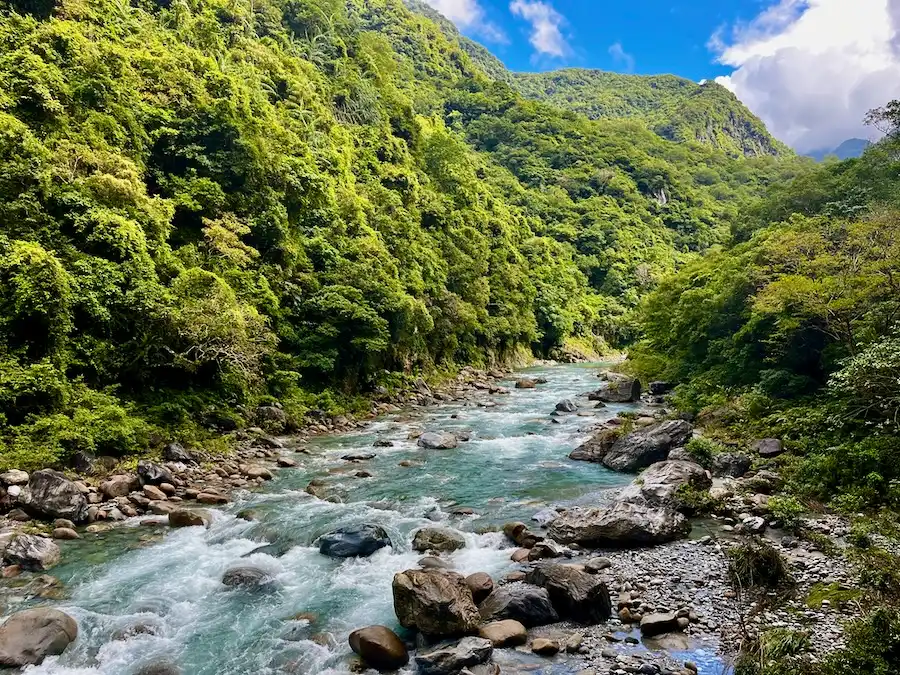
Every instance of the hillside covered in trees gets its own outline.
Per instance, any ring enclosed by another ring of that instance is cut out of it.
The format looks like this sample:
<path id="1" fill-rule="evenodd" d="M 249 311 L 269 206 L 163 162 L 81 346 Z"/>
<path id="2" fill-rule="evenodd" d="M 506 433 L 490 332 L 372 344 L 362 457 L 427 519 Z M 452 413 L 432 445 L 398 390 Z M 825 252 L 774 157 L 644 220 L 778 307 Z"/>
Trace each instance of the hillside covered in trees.
<path id="1" fill-rule="evenodd" d="M 789 155 L 792 151 L 770 134 L 763 123 L 730 92 L 719 84 L 710 81 L 699 84 L 674 75 L 640 76 L 584 69 L 566 69 L 545 73 L 515 73 L 511 84 L 526 97 L 550 102 L 562 108 L 581 113 L 592 119 L 616 118 L 641 120 L 663 138 L 679 142 L 693 141 L 709 145 L 735 156 Z"/>
<path id="2" fill-rule="evenodd" d="M 462 47 L 431 20 L 409 10 L 398 0 L 265 0 L 247 4 L 205 0 L 121 3 L 114 0 L 17 1 L 0 16 L 0 351 L 3 465 L 63 462 L 76 451 L 118 455 L 137 452 L 151 443 L 158 425 L 187 437 L 240 420 L 245 405 L 276 399 L 296 418 L 310 408 L 339 409 L 341 396 L 395 383 L 390 374 L 507 359 L 522 350 L 543 354 L 573 338 L 617 344 L 630 335 L 629 311 L 664 277 L 708 247 L 727 241 L 741 209 L 772 185 L 807 169 L 805 161 L 736 158 L 704 144 L 668 142 L 637 121 L 595 120 L 528 99 L 484 74 Z"/>

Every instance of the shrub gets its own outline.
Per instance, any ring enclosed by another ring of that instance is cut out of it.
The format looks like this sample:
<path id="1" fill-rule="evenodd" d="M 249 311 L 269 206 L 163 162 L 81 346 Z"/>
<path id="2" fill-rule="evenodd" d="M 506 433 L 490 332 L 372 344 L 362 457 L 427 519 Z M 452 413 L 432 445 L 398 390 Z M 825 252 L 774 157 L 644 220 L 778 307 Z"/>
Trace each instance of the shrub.
<path id="1" fill-rule="evenodd" d="M 676 492 L 676 499 L 678 503 L 678 509 L 692 516 L 703 514 L 716 513 L 723 505 L 722 500 L 716 499 L 711 496 L 708 489 L 698 488 L 690 484 L 686 484 L 679 487 Z"/>
<path id="2" fill-rule="evenodd" d="M 791 575 L 784 560 L 778 551 L 770 544 L 763 540 L 754 538 L 735 546 L 728 550 L 729 566 L 728 571 L 731 582 L 734 588 L 739 591 L 761 587 L 769 589 L 774 589 L 790 583 Z"/>
<path id="3" fill-rule="evenodd" d="M 846 627 L 847 646 L 827 657 L 820 670 L 822 675 L 844 675 L 848 673 L 857 673 L 869 675 L 894 675 L 900 667 L 900 610 L 892 607 L 879 607 L 866 617 L 853 622 Z"/>
<path id="4" fill-rule="evenodd" d="M 800 519 L 806 509 L 797 499 L 791 496 L 773 496 L 768 500 L 768 505 L 772 516 L 780 522 L 785 529 L 796 531 L 800 525 Z"/>
<path id="5" fill-rule="evenodd" d="M 703 437 L 697 437 L 689 440 L 685 446 L 685 449 L 697 463 L 704 467 L 709 467 L 714 456 L 725 451 L 724 446 L 710 439 Z"/>

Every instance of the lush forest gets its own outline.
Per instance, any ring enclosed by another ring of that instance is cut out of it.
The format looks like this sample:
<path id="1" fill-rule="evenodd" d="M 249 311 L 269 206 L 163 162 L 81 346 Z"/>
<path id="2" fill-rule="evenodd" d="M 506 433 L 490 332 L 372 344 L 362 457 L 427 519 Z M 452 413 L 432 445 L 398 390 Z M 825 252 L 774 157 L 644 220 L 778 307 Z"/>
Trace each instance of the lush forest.
<path id="1" fill-rule="evenodd" d="M 560 107 L 581 113 L 592 119 L 611 118 L 638 119 L 664 138 L 680 142 L 693 141 L 710 145 L 732 155 L 760 156 L 765 155 L 790 155 L 791 150 L 771 135 L 760 120 L 754 115 L 729 91 L 711 80 L 700 84 L 673 75 L 639 76 L 585 69 L 565 69 L 546 73 L 517 73 L 512 76 L 512 85 L 526 97 L 550 102 Z"/>
<path id="2" fill-rule="evenodd" d="M 470 363 L 497 363 L 526 352 L 545 354 L 575 338 L 599 346 L 627 341 L 634 331 L 630 311 L 662 279 L 709 247 L 727 241 L 742 209 L 770 187 L 809 169 L 807 162 L 736 158 L 705 144 L 668 142 L 637 121 L 596 120 L 525 99 L 503 82 L 491 79 L 450 33 L 397 0 L 263 0 L 248 4 L 204 0 L 124 3 L 113 0 L 18 0 L 0 16 L 0 379 L 3 466 L 65 463 L 75 452 L 131 455 L 173 434 L 188 439 L 248 421 L 255 404 L 278 400 L 296 421 L 311 409 L 340 411 L 354 395 L 398 383 L 397 377 Z"/>
<path id="3" fill-rule="evenodd" d="M 633 363 L 644 372 L 682 383 L 677 395 L 680 408 L 709 416 L 714 424 L 746 436 L 764 433 L 786 439 L 796 454 L 785 468 L 794 478 L 797 491 L 811 499 L 834 500 L 852 510 L 877 505 L 900 506 L 900 454 L 900 224 L 899 119 L 890 107 L 872 114 L 888 122 L 892 132 L 858 159 L 828 163 L 794 181 L 772 188 L 766 198 L 747 211 L 747 218 L 734 232 L 733 243 L 691 263 L 648 295 L 639 312 L 644 339 L 632 350 Z"/>

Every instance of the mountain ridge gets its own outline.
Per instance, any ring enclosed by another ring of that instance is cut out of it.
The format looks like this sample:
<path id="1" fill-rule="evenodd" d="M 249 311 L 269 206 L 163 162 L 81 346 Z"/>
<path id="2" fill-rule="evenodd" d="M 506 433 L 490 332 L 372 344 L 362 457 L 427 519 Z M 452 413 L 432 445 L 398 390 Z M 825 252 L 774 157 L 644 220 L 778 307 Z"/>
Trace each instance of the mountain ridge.
<path id="1" fill-rule="evenodd" d="M 794 154 L 790 148 L 773 137 L 763 122 L 746 107 L 732 92 L 712 81 L 697 83 L 676 75 L 636 75 L 581 68 L 566 68 L 540 73 L 513 72 L 486 47 L 462 34 L 452 22 L 422 0 L 403 0 L 408 8 L 433 20 L 450 39 L 456 40 L 473 62 L 490 78 L 508 84 L 528 98 L 544 101 L 584 115 L 591 119 L 631 119 L 641 122 L 663 138 L 676 142 L 697 142 L 715 147 L 735 156 L 786 156 Z"/>

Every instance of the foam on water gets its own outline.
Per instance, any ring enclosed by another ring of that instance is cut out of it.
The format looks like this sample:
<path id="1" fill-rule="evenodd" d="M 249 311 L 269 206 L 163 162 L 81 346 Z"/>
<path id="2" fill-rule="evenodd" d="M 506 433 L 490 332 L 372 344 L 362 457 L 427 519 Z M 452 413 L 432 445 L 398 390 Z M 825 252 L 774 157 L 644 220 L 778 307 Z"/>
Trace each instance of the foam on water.
<path id="1" fill-rule="evenodd" d="M 346 636 L 355 628 L 376 623 L 398 628 L 392 607 L 391 584 L 394 573 L 415 566 L 422 554 L 411 551 L 412 532 L 425 525 L 449 526 L 463 533 L 468 546 L 443 557 L 464 575 L 481 570 L 497 577 L 512 569 L 510 543 L 499 533 L 485 530 L 513 519 L 525 519 L 548 505 L 567 502 L 628 481 L 600 466 L 568 461 L 567 453 L 587 436 L 586 426 L 610 418 L 628 405 L 592 410 L 584 399 L 576 399 L 594 417 L 562 416 L 555 425 L 549 416 L 557 401 L 596 387 L 595 369 L 564 366 L 534 370 L 550 380 L 545 386 L 492 397 L 496 408 L 449 402 L 435 408 L 382 418 L 361 431 L 316 439 L 307 446 L 311 456 L 297 456 L 302 466 L 283 470 L 258 493 L 243 492 L 230 507 L 216 514 L 211 527 L 153 532 L 142 526 L 103 534 L 108 546 L 89 541 L 64 543 L 64 564 L 55 570 L 72 595 L 58 606 L 78 619 L 81 636 L 66 652 L 26 671 L 31 675 L 130 675 L 144 665 L 162 660 L 175 662 L 189 675 L 231 675 L 288 673 L 346 675 L 348 668 Z M 336 527 L 370 522 L 385 527 L 394 545 L 363 559 L 333 560 L 319 554 L 315 539 Z M 277 588 L 267 593 L 225 589 L 220 580 L 227 570 L 240 564 L 261 567 L 277 581 Z M 469 430 L 473 439 L 454 450 L 421 450 L 410 436 L 423 429 Z M 342 502 L 322 501 L 302 491 L 313 478 L 323 479 Z M 340 460 L 345 453 L 376 452 L 376 458 L 358 465 Z M 285 545 L 281 558 L 254 551 L 270 541 Z M 248 522 L 233 515 L 248 507 L 259 513 L 258 522 Z M 351 475 L 364 466 L 375 477 L 361 480 Z M 402 459 L 416 459 L 422 466 L 399 468 Z M 375 439 L 393 441 L 393 447 L 372 448 Z M 470 507 L 476 515 L 453 514 L 456 506 Z M 292 618 L 311 613 L 313 621 Z"/>

